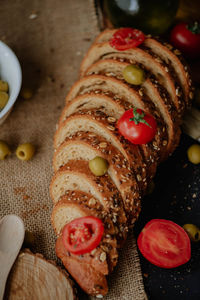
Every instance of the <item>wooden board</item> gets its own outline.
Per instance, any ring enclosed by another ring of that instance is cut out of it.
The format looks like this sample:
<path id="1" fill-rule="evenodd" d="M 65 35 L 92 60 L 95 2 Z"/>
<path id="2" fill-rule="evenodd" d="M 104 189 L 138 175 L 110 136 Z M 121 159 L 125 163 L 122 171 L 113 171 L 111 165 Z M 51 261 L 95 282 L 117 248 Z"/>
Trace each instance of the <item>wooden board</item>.
<path id="1" fill-rule="evenodd" d="M 50 261 L 45 260 L 42 255 L 38 254 L 33 254 L 27 250 L 20 253 L 9 276 L 7 285 L 6 290 L 6 299 L 13 300 L 69 300 L 77 300 L 75 290 L 72 282 L 69 278 L 67 273 L 63 270 Z"/>

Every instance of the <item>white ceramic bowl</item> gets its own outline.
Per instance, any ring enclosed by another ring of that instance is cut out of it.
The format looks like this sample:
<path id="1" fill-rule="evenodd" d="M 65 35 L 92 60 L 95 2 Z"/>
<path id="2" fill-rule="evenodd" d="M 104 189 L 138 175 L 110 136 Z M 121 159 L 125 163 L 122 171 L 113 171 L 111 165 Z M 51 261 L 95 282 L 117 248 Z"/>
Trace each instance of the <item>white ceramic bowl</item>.
<path id="1" fill-rule="evenodd" d="M 22 80 L 22 73 L 20 65 L 18 60 L 16 56 L 12 50 L 4 43 L 0 40 L 0 79 L 1 79 L 7 82 L 9 86 L 9 99 L 5 107 L 0 112 L 0 125 L 4 122 L 6 118 L 9 114 L 17 98 L 20 91 Z"/>

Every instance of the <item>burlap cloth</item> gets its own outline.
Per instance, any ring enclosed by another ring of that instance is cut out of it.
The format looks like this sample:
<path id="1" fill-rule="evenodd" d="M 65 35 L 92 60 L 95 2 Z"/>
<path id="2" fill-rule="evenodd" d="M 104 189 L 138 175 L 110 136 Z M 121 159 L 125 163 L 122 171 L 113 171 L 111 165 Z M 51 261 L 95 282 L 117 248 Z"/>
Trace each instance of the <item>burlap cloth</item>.
<path id="1" fill-rule="evenodd" d="M 37 239 L 32 250 L 42 253 L 47 259 L 56 259 L 54 251 L 55 237 L 51 226 L 50 219 L 52 204 L 49 194 L 49 185 L 52 174 L 51 164 L 53 151 L 52 143 L 55 126 L 63 106 L 65 97 L 70 87 L 77 78 L 81 59 L 98 32 L 98 28 L 92 0 L 61 0 L 57 1 L 51 0 L 9 0 L 0 2 L 0 39 L 8 44 L 16 53 L 21 63 L 23 71 L 23 86 L 32 88 L 33 96 L 30 100 L 23 100 L 20 96 L 12 112 L 6 121 L 0 128 L 0 139 L 5 140 L 12 148 L 13 152 L 12 156 L 5 160 L 0 162 L 0 217 L 13 212 L 18 215 L 24 220 L 26 228 L 34 233 Z M 109 278 L 110 291 L 106 299 L 143 300 L 145 296 L 139 261 L 135 241 L 131 233 L 124 249 L 121 252 L 119 264 L 114 272 Z M 28 162 L 19 161 L 14 154 L 17 145 L 26 142 L 30 142 L 37 146 L 37 152 L 33 159 Z"/>

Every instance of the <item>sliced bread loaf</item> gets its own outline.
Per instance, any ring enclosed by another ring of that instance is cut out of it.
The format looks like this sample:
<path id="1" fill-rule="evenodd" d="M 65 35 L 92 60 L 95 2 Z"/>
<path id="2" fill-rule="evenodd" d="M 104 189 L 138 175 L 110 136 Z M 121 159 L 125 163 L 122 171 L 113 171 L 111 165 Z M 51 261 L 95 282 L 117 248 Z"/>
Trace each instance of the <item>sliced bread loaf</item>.
<path id="1" fill-rule="evenodd" d="M 107 173 L 104 176 L 98 177 L 92 174 L 86 161 L 76 160 L 75 161 L 71 160 L 64 166 L 60 169 L 56 173 L 52 179 L 50 187 L 50 194 L 52 199 L 54 203 L 58 202 L 61 196 L 65 195 L 66 191 L 71 190 L 78 190 L 92 195 L 97 199 L 104 209 L 104 213 L 109 216 L 115 225 L 115 229 L 118 235 L 119 243 L 122 243 L 126 237 L 128 228 L 127 225 L 127 219 L 124 212 L 123 202 L 121 197 L 115 186 Z"/>
<path id="2" fill-rule="evenodd" d="M 178 80 L 178 84 L 177 89 L 180 85 L 182 89 L 187 107 L 191 105 L 191 101 L 193 97 L 193 90 L 191 78 L 189 71 L 189 67 L 183 58 L 180 51 L 168 43 L 164 42 L 157 38 L 151 37 L 151 35 L 147 35 L 145 41 L 138 47 L 142 47 L 142 49 L 148 51 L 149 48 L 154 54 L 158 55 L 159 58 L 164 61 L 170 72 L 170 73 L 175 75 L 175 80 Z M 95 43 L 99 43 L 106 42 L 110 40 L 117 29 L 109 29 L 104 31 L 96 38 Z M 177 91 L 178 94 L 181 91 L 177 90 Z"/>
<path id="3" fill-rule="evenodd" d="M 132 63 L 136 63 L 141 65 L 155 77 L 158 82 L 164 86 L 170 95 L 175 105 L 180 116 L 184 113 L 184 100 L 181 99 L 180 95 L 177 95 L 176 90 L 173 79 L 170 77 L 169 73 L 162 64 L 154 59 L 150 54 L 143 50 L 139 48 L 134 48 L 123 51 L 120 52 L 110 46 L 109 42 L 94 44 L 89 50 L 81 64 L 81 76 L 84 76 L 86 71 L 92 64 L 101 59 L 106 58 L 110 58 L 117 57 L 123 59 L 127 59 L 132 61 Z"/>
<path id="4" fill-rule="evenodd" d="M 123 199 L 124 207 L 127 217 L 129 226 L 134 223 L 138 216 L 140 211 L 140 195 L 138 186 L 134 171 L 128 162 L 118 150 L 108 142 L 100 136 L 94 134 L 89 132 L 79 132 L 75 135 L 71 137 L 73 138 L 64 142 L 57 150 L 54 154 L 53 163 L 55 172 L 62 166 L 66 164 L 71 160 L 84 160 L 89 161 L 98 156 L 102 157 L 107 160 L 109 164 L 108 173 L 119 191 Z M 144 182 L 144 186 L 147 184 Z"/>
<path id="5" fill-rule="evenodd" d="M 179 118 L 177 116 L 176 108 L 168 95 L 167 91 L 156 81 L 146 77 L 144 81 L 140 87 L 135 86 L 131 85 L 131 88 L 137 90 L 141 96 L 141 100 L 144 104 L 143 103 L 144 110 L 148 112 L 153 115 L 156 119 L 161 129 L 162 134 L 165 133 L 163 137 L 159 132 L 159 134 L 161 139 L 157 140 L 160 141 L 162 145 L 155 145 L 162 149 L 163 157 L 165 158 L 172 153 L 178 144 L 180 136 L 179 122 Z M 122 81 L 126 84 L 124 81 L 122 73 L 125 67 L 129 65 L 129 63 L 119 61 L 110 59 L 101 60 L 90 66 L 88 70 L 88 74 L 100 74 L 108 77 L 115 78 Z M 166 151 L 163 151 L 162 147 L 166 147 Z M 168 135 L 166 138 L 166 131 Z"/>
<path id="6" fill-rule="evenodd" d="M 77 113 L 67 118 L 64 122 L 60 124 L 55 135 L 54 144 L 55 148 L 58 148 L 59 145 L 63 143 L 63 141 L 73 135 L 78 131 L 92 132 L 93 133 L 103 137 L 107 141 L 109 142 L 121 152 L 124 157 L 131 165 L 135 171 L 136 176 L 139 185 L 141 189 L 144 189 L 144 184 L 143 184 L 146 180 L 146 164 L 139 150 L 138 146 L 131 144 L 120 135 L 119 134 L 114 124 L 109 122 L 110 118 L 103 113 L 104 112 L 94 111 L 91 112 L 87 111 L 87 115 L 82 112 Z M 148 161 L 152 163 L 152 173 L 156 167 L 155 162 L 151 156 Z M 153 173 L 148 175 L 152 178 Z"/>

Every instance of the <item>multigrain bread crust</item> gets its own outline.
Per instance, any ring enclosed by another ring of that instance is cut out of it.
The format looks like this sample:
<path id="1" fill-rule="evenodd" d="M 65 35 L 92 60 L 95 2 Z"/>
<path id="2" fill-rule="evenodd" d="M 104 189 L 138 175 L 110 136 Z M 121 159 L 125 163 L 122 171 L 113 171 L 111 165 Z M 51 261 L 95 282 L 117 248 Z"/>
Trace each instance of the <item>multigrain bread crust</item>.
<path id="1" fill-rule="evenodd" d="M 81 76 L 85 76 L 73 85 L 66 98 L 66 105 L 62 113 L 54 139 L 55 152 L 53 162 L 55 173 L 50 186 L 50 191 L 54 206 L 52 214 L 52 223 L 58 238 L 56 244 L 56 253 L 70 273 L 86 293 L 102 298 L 108 291 L 106 275 L 111 272 L 117 263 L 118 255 L 118 248 L 122 246 L 126 238 L 128 229 L 137 218 L 141 208 L 140 199 L 155 173 L 158 163 L 172 153 L 179 142 L 181 117 L 186 109 L 190 106 L 193 95 L 193 88 L 188 69 L 179 52 L 167 43 L 163 43 L 158 39 L 147 36 L 145 40 L 139 47 L 124 51 L 118 51 L 109 45 L 109 40 L 116 30 L 108 30 L 99 35 L 87 53 L 81 65 Z M 90 215 L 98 217 L 103 221 L 105 228 L 104 236 L 99 246 L 90 253 L 79 256 L 69 253 L 64 247 L 62 240 L 62 228 L 73 219 Z M 158 132 L 152 143 L 142 146 L 137 146 L 130 143 L 121 136 L 116 127 L 117 121 L 124 111 L 134 107 L 140 108 L 153 115 L 158 124 Z M 145 70 L 146 79 L 139 88 L 125 82 L 122 76 L 122 70 L 129 64 L 135 64 Z M 97 177 L 92 174 L 88 166 L 88 161 L 96 156 L 100 156 L 107 160 L 109 164 L 108 171 L 103 177 Z"/>
<path id="2" fill-rule="evenodd" d="M 159 153 L 161 148 L 156 142 L 163 142 L 160 138 L 162 137 L 160 128 L 158 128 L 157 133 L 154 139 L 150 143 L 141 145 L 134 145 L 123 138 L 119 133 L 117 129 L 116 121 L 110 124 L 109 120 L 109 116 L 99 109 L 100 110 L 87 110 L 79 111 L 70 117 L 74 117 L 78 118 L 77 122 L 80 122 L 80 119 L 84 119 L 86 117 L 90 119 L 89 123 L 82 126 L 82 130 L 96 132 L 101 130 L 101 135 L 119 149 L 120 151 L 131 164 L 131 165 L 135 164 L 135 156 L 141 156 L 141 165 L 143 160 L 148 167 L 146 168 L 149 172 L 147 177 L 151 179 L 155 174 L 158 162 Z M 55 140 L 56 144 L 59 139 L 61 144 L 67 136 L 68 132 L 70 132 L 66 125 L 70 118 L 69 118 L 58 127 L 57 136 Z M 137 171 L 135 172 L 141 176 L 141 171 Z M 162 146 L 166 147 L 167 143 Z M 93 128 L 96 124 L 96 129 Z M 144 174 L 144 169 L 142 171 Z M 116 115 L 113 116 L 116 118 Z"/>
<path id="3" fill-rule="evenodd" d="M 111 219 L 115 225 L 115 229 L 117 236 L 119 247 L 123 244 L 126 238 L 128 229 L 127 224 L 127 219 L 124 210 L 123 201 L 120 195 L 108 174 L 106 174 L 102 177 L 97 177 L 91 173 L 87 161 L 77 160 L 75 161 L 71 160 L 64 166 L 59 169 L 54 176 L 51 182 L 50 189 L 51 198 L 53 199 L 54 203 L 58 202 L 61 196 L 63 196 L 67 190 L 79 190 L 93 195 L 100 203 L 104 208 L 104 209 L 107 214 Z"/>
<path id="4" fill-rule="evenodd" d="M 120 100 L 116 102 L 112 97 L 105 95 L 101 94 L 89 93 L 91 94 L 86 94 L 79 96 L 75 98 L 69 103 L 65 107 L 63 111 L 63 119 L 72 114 L 81 110 L 91 110 L 95 109 L 103 112 L 112 118 L 118 120 L 125 111 L 131 108 L 135 107 L 129 103 L 131 102 Z M 166 157 L 165 151 L 163 150 L 167 148 L 167 139 L 168 137 L 166 133 L 166 126 L 164 121 L 160 113 L 156 107 L 153 103 L 149 103 L 151 101 L 148 99 L 145 101 L 150 105 L 145 105 L 145 111 L 153 115 L 156 119 L 158 127 L 157 133 L 152 144 L 156 147 L 160 148 L 160 152 L 165 154 Z M 160 161 L 163 158 L 158 153 L 157 157 Z M 147 156 L 152 155 L 148 151 Z M 163 140 L 165 140 L 165 145 L 163 145 Z M 147 149 L 143 149 L 144 152 Z M 167 138 L 163 138 L 163 136 L 166 137 Z M 145 148 L 148 146 L 144 146 Z M 164 132 L 163 130 L 164 127 Z"/>
<path id="5" fill-rule="evenodd" d="M 193 95 L 194 88 L 193 87 L 188 65 L 184 59 L 180 51 L 167 42 L 161 41 L 158 37 L 154 38 L 150 35 L 147 35 L 146 38 L 140 47 L 146 47 L 147 51 L 148 48 L 156 54 L 168 65 L 172 68 L 172 70 L 178 79 L 184 94 L 184 96 L 187 106 L 190 106 Z M 117 29 L 108 29 L 99 34 L 94 43 L 99 43 L 106 42 L 110 40 Z"/>
<path id="6" fill-rule="evenodd" d="M 93 75 L 91 76 L 85 76 L 76 82 L 71 88 L 66 98 L 66 105 L 76 97 L 83 94 L 91 92 L 97 93 L 101 92 L 106 95 L 108 95 L 113 98 L 117 102 L 118 99 L 127 101 L 128 102 L 133 105 L 137 104 L 138 108 L 144 109 L 143 108 L 143 102 L 141 97 L 138 92 L 133 89 L 126 84 L 123 83 L 115 78 L 110 78 L 105 76 L 99 75 Z"/>
<path id="7" fill-rule="evenodd" d="M 67 191 L 65 195 L 61 197 L 58 203 L 54 207 L 52 214 L 52 223 L 55 231 L 58 237 L 62 235 L 62 231 L 64 226 L 68 223 L 77 218 L 81 217 L 92 216 L 100 218 L 105 225 L 104 228 L 104 233 L 101 241 L 99 245 L 91 252 L 80 255 L 71 254 L 71 256 L 79 260 L 83 260 L 88 263 L 92 265 L 95 269 L 105 275 L 106 275 L 113 270 L 117 263 L 118 256 L 117 247 L 117 243 L 114 226 L 111 220 L 105 213 L 103 208 L 94 197 L 86 193 L 79 191 Z"/>
<path id="8" fill-rule="evenodd" d="M 133 224 L 137 218 L 139 214 L 141 208 L 140 203 L 141 198 L 137 181 L 135 171 L 128 162 L 118 150 L 118 149 L 101 137 L 90 132 L 79 132 L 73 136 L 62 144 L 61 145 L 54 154 L 53 163 L 55 172 L 61 167 L 66 164 L 71 160 L 85 160 L 89 161 L 98 156 L 102 157 L 107 160 L 109 165 L 108 172 L 112 180 L 115 184 L 121 194 L 123 200 L 124 206 L 129 224 Z"/>
<path id="9" fill-rule="evenodd" d="M 146 74 L 145 81 L 139 87 L 135 86 L 130 87 L 138 92 L 138 94 L 142 95 L 143 100 L 143 109 L 151 114 L 157 119 L 158 125 L 163 126 L 161 131 L 165 130 L 168 134 L 168 138 L 163 138 L 161 145 L 155 145 L 162 148 L 163 141 L 165 146 L 166 151 L 161 150 L 163 154 L 163 160 L 170 155 L 178 145 L 180 136 L 180 128 L 179 130 L 180 121 L 177 115 L 177 111 L 166 90 L 156 81 L 156 82 Z M 126 84 L 124 80 L 122 75 L 124 68 L 130 64 L 123 61 L 119 61 L 111 59 L 107 59 L 105 60 L 101 60 L 90 66 L 86 72 L 87 75 L 102 75 L 116 79 Z M 134 103 L 136 107 L 140 107 L 138 106 L 136 100 Z"/>
<path id="10" fill-rule="evenodd" d="M 158 60 L 155 60 L 153 56 L 149 53 L 139 48 L 134 48 L 123 51 L 120 52 L 110 46 L 109 42 L 94 44 L 89 50 L 82 62 L 81 66 L 81 70 L 80 77 L 84 76 L 87 69 L 94 63 L 101 59 L 111 57 L 109 58 L 116 57 L 126 59 L 126 58 L 131 59 L 133 63 L 137 63 L 143 66 L 147 71 L 151 72 L 156 79 L 160 84 L 164 86 L 170 95 L 175 105 L 180 116 L 182 116 L 184 112 L 185 104 L 181 97 L 182 95 L 176 92 L 176 87 L 173 80 L 169 74 L 169 72 L 166 68 L 163 62 L 159 62 Z"/>
<path id="11" fill-rule="evenodd" d="M 95 296 L 102 295 L 102 296 L 106 295 L 108 291 L 108 287 L 107 282 L 105 275 L 100 272 L 96 271 L 92 265 L 84 261 L 85 260 L 80 261 L 75 258 L 76 257 L 69 256 L 66 252 L 66 251 L 62 242 L 62 238 L 60 237 L 59 237 L 56 242 L 56 254 L 62 261 L 65 267 L 76 281 L 83 290 L 88 294 Z"/>

